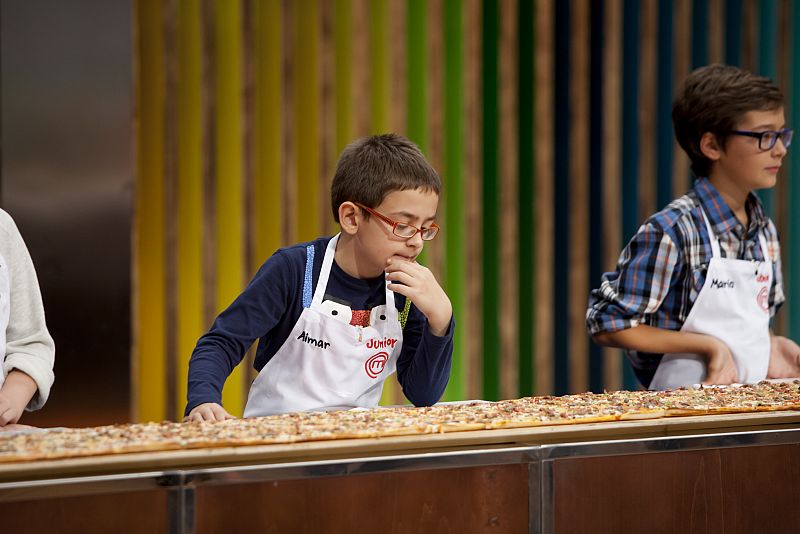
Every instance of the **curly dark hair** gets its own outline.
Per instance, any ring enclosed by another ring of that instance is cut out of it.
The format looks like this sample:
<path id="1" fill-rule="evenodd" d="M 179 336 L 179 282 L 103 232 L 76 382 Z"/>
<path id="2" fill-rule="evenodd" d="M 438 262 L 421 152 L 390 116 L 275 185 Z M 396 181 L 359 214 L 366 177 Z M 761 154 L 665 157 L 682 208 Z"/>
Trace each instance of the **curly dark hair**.
<path id="1" fill-rule="evenodd" d="M 714 134 L 723 149 L 731 131 L 737 128 L 737 124 L 746 113 L 752 111 L 772 111 L 784 106 L 784 98 L 780 89 L 768 78 L 754 75 L 747 71 L 736 67 L 718 64 L 714 64 L 699 68 L 690 73 L 680 88 L 673 105 L 672 116 L 676 139 L 690 159 L 693 173 L 698 177 L 707 177 L 711 169 L 711 161 L 700 151 L 700 140 L 707 131 Z"/>
<path id="2" fill-rule="evenodd" d="M 397 190 L 420 189 L 441 194 L 442 184 L 439 176 L 416 145 L 405 137 L 395 134 L 383 134 L 358 139 L 345 148 L 339 158 L 331 187 L 331 202 L 334 219 L 339 222 L 338 210 L 341 204 L 348 201 L 357 202 L 373 208 L 379 205 L 387 194 Z"/>

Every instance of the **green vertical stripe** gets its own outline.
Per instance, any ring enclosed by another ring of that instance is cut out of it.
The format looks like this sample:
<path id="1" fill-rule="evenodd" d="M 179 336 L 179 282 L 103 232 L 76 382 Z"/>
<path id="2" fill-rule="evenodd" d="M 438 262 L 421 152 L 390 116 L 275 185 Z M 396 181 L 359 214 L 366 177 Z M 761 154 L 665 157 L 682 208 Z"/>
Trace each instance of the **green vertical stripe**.
<path id="1" fill-rule="evenodd" d="M 466 258 L 464 246 L 465 242 L 465 211 L 463 159 L 463 62 L 462 58 L 463 24 L 461 0 L 444 0 L 444 52 L 445 56 L 444 77 L 444 162 L 446 222 L 444 237 L 446 241 L 445 289 L 450 298 L 456 319 L 464 320 L 465 270 Z M 467 337 L 463 322 L 461 327 L 456 330 L 451 375 L 445 395 L 445 400 L 458 400 L 464 398 L 466 374 L 462 356 Z"/>
<path id="2" fill-rule="evenodd" d="M 785 276 L 785 289 L 788 310 L 787 335 L 796 340 L 800 339 L 800 269 L 798 265 L 800 261 L 800 212 L 797 208 L 800 204 L 800 155 L 790 149 L 789 153 L 787 174 L 788 184 L 787 188 L 788 206 L 794 207 L 786 212 L 787 225 L 783 250 L 783 272 Z M 800 3 L 795 2 L 791 4 L 790 39 L 790 85 L 788 113 L 788 124 L 796 127 L 800 122 Z"/>
<path id="3" fill-rule="evenodd" d="M 372 134 L 386 133 L 390 130 L 389 109 L 389 77 L 388 42 L 389 32 L 387 3 L 383 0 L 371 0 L 370 5 L 369 29 L 370 55 L 370 65 L 371 119 L 370 130 Z"/>
<path id="4" fill-rule="evenodd" d="M 334 25 L 335 53 L 335 94 L 336 132 L 335 147 L 337 156 L 350 141 L 353 134 L 353 117 L 351 93 L 352 64 L 352 5 L 351 0 L 336 0 L 335 5 Z"/>
<path id="5" fill-rule="evenodd" d="M 499 6 L 494 0 L 483 0 L 483 35 L 482 50 L 483 72 L 483 196 L 482 201 L 483 229 L 483 255 L 482 259 L 483 277 L 483 397 L 490 400 L 497 400 L 500 394 L 499 373 L 499 352 L 500 346 L 499 323 L 499 248 L 498 147 L 498 47 Z"/>
<path id="6" fill-rule="evenodd" d="M 535 251 L 531 237 L 534 232 L 533 208 L 534 204 L 534 107 L 535 97 L 534 74 L 534 4 L 529 0 L 518 0 L 518 89 L 519 109 L 518 132 L 518 275 L 519 358 L 519 396 L 533 395 L 534 373 L 534 310 L 535 294 L 534 273 Z"/>
<path id="7" fill-rule="evenodd" d="M 426 13 L 427 5 L 425 0 L 408 0 L 407 9 L 407 137 L 418 145 L 423 152 L 427 153 L 428 147 L 427 78 L 427 44 L 428 40 L 427 35 Z"/>
<path id="8" fill-rule="evenodd" d="M 760 75 L 765 76 L 777 82 L 777 43 L 778 33 L 777 4 L 776 0 L 761 0 L 758 4 L 758 66 L 756 70 Z M 758 192 L 767 213 L 770 217 L 775 217 L 776 213 L 775 208 L 774 189 L 763 189 Z"/>

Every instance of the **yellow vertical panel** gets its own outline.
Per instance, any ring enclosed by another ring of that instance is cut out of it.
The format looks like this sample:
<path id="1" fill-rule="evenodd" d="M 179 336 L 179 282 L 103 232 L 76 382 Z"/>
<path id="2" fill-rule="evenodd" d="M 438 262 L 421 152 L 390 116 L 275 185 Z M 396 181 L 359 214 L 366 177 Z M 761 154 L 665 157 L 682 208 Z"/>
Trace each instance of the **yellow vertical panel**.
<path id="1" fill-rule="evenodd" d="M 242 56 L 241 5 L 235 1 L 216 0 L 215 7 L 216 78 L 215 83 L 216 119 L 216 222 L 217 271 L 216 300 L 218 312 L 228 306 L 238 295 L 242 289 L 245 270 L 244 266 L 242 126 Z M 244 400 L 244 372 L 240 365 L 230 375 L 223 390 L 223 405 L 231 414 L 242 415 Z"/>
<path id="2" fill-rule="evenodd" d="M 178 419 L 182 418 L 187 392 L 188 361 L 197 340 L 204 330 L 203 309 L 203 264 L 202 235 L 203 215 L 202 94 L 201 8 L 198 2 L 180 2 L 178 19 L 178 54 L 179 58 L 178 95 L 178 217 L 177 269 L 178 301 L 177 313 L 178 347 L 176 374 L 177 402 L 177 413 L 173 415 Z"/>
<path id="3" fill-rule="evenodd" d="M 295 5 L 295 34 L 294 38 L 295 52 L 295 103 L 297 188 L 295 217 L 298 241 L 309 241 L 319 236 L 321 230 L 320 211 L 321 194 L 319 184 L 320 160 L 319 142 L 320 134 L 319 123 L 320 107 L 318 90 L 319 78 L 319 6 L 315 0 L 296 0 Z"/>
<path id="4" fill-rule="evenodd" d="M 282 55 L 281 0 L 266 0 L 255 3 L 255 30 L 254 34 L 255 58 L 255 88 L 254 155 L 255 159 L 254 174 L 254 256 L 252 270 L 257 269 L 282 243 L 282 195 L 281 181 L 282 159 L 282 133 L 283 83 L 281 75 Z"/>
<path id="5" fill-rule="evenodd" d="M 132 371 L 132 421 L 157 421 L 166 418 L 165 407 L 166 391 L 164 378 L 166 373 L 165 356 L 165 277 L 164 192 L 163 188 L 164 170 L 164 109 L 165 87 L 163 17 L 161 3 L 156 0 L 143 0 L 136 4 L 137 37 L 136 86 L 137 111 L 136 134 L 138 173 L 136 182 L 133 237 L 134 287 L 134 323 Z"/>

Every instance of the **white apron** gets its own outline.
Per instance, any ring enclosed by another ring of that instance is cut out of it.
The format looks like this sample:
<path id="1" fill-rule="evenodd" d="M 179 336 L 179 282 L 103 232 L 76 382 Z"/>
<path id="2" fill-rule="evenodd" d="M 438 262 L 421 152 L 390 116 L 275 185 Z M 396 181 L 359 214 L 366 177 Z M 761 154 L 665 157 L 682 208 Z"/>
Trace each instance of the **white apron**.
<path id="1" fill-rule="evenodd" d="M 8 326 L 10 310 L 10 278 L 7 265 L 1 254 L 0 257 L 0 387 L 4 383 L 5 377 L 5 372 L 3 367 L 3 363 L 5 359 L 6 343 L 6 331 Z"/>
<path id="2" fill-rule="evenodd" d="M 328 244 L 313 299 L 309 300 L 314 247 L 309 245 L 304 290 L 304 308 L 291 333 L 279 350 L 262 369 L 250 388 L 244 416 L 249 417 L 300 411 L 330 410 L 377 406 L 385 379 L 395 372 L 396 362 L 402 348 L 402 330 L 393 292 L 386 288 L 386 305 L 373 308 L 371 326 L 365 327 L 349 325 L 349 313 L 345 319 L 335 317 L 337 311 L 322 306 L 338 240 L 338 234 Z"/>
<path id="3" fill-rule="evenodd" d="M 738 379 L 740 383 L 754 383 L 766 378 L 769 361 L 771 345 L 769 330 L 769 298 L 773 269 L 763 233 L 759 233 L 759 241 L 765 261 L 758 262 L 720 257 L 719 243 L 704 212 L 703 219 L 707 227 L 712 249 L 712 257 L 709 263 L 705 281 L 689 314 L 680 331 L 698 333 L 714 336 L 726 344 L 730 350 L 737 367 Z M 669 389 L 697 384 L 705 380 L 707 369 L 705 358 L 696 354 L 671 353 L 663 356 L 650 385 L 651 390 Z"/>

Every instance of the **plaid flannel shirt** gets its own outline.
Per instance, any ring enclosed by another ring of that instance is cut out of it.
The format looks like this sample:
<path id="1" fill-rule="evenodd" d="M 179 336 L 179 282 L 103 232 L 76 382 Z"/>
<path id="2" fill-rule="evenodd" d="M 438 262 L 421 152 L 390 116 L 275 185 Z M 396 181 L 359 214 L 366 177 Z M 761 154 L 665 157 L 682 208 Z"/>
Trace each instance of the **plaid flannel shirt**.
<path id="1" fill-rule="evenodd" d="M 709 261 L 712 256 L 711 244 L 701 210 L 705 210 L 712 228 L 719 241 L 721 257 L 760 261 L 765 260 L 758 240 L 763 229 L 768 252 L 773 262 L 773 281 L 769 298 L 770 315 L 774 315 L 784 301 L 779 240 L 776 227 L 766 214 L 758 198 L 752 192 L 745 203 L 750 220 L 747 229 L 739 222 L 719 193 L 706 178 L 697 179 L 690 191 L 647 219 L 621 253 L 615 271 L 603 273 L 600 288 L 591 291 L 586 319 L 589 334 L 618 331 L 644 324 L 663 329 L 680 330 L 704 284 Z M 663 355 L 628 351 L 628 355 L 642 382 L 647 385 Z"/>

